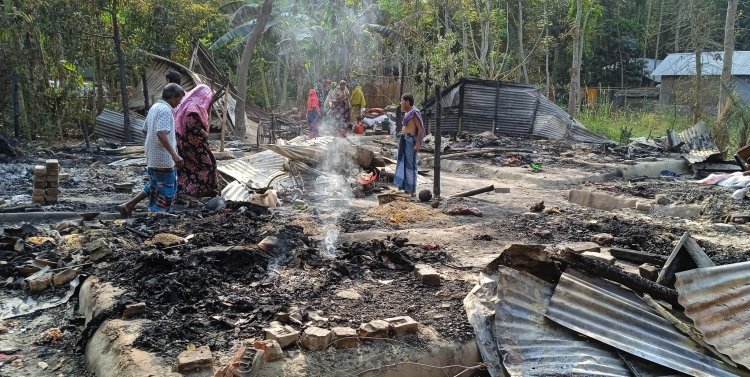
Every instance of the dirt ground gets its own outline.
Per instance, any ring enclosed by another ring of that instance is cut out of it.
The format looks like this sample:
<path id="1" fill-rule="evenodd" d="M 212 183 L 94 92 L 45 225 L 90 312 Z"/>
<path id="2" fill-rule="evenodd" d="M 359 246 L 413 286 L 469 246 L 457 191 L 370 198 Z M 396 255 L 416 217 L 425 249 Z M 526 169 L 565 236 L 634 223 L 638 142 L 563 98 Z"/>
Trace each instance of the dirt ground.
<path id="1" fill-rule="evenodd" d="M 362 322 L 407 314 L 448 341 L 463 342 L 473 337 L 461 301 L 474 284 L 479 271 L 505 247 L 514 243 L 555 244 L 568 241 L 590 241 L 594 234 L 611 233 L 615 246 L 668 255 L 681 235 L 688 230 L 717 265 L 750 260 L 750 241 L 739 225 L 732 230 L 714 225 L 732 214 L 747 214 L 748 202 L 730 199 L 731 190 L 713 186 L 701 186 L 687 178 L 675 182 L 652 178 L 628 181 L 618 177 L 606 182 L 544 188 L 524 179 L 507 180 L 466 174 L 441 172 L 442 199 L 434 210 L 427 202 L 395 202 L 380 207 L 375 196 L 352 200 L 345 210 L 334 209 L 325 203 L 311 201 L 263 214 L 239 203 L 217 213 L 181 208 L 175 217 L 144 217 L 71 226 L 61 231 L 54 242 L 34 245 L 26 234 L 24 251 L 16 251 L 8 241 L 1 244 L 0 298 L 29 297 L 17 268 L 36 258 L 58 261 L 58 265 L 79 264 L 88 260 L 81 248 L 97 239 L 107 239 L 113 252 L 99 262 L 79 268 L 82 275 L 93 275 L 127 291 L 120 299 L 121 304 L 146 302 L 148 309 L 142 317 L 151 321 L 135 345 L 170 360 L 191 345 L 209 345 L 216 355 L 229 355 L 240 340 L 262 336 L 262 329 L 279 318 L 298 328 L 308 325 L 358 327 Z M 67 304 L 1 322 L 0 333 L 0 376 L 54 375 L 86 376 L 82 354 L 75 349 L 84 327 L 75 296 Z M 47 211 L 108 212 L 131 195 L 115 193 L 111 184 L 126 181 L 139 185 L 145 178 L 140 167 L 107 167 L 113 157 L 61 159 L 62 169 L 72 175 L 62 186 L 61 203 L 43 209 Z M 598 164 L 635 163 L 654 160 L 651 153 L 628 157 L 623 150 L 603 150 L 550 142 L 512 141 L 517 146 L 537 150 L 523 162 L 541 162 L 545 177 L 562 178 L 569 169 L 598 174 L 604 169 Z M 630 209 L 604 211 L 568 203 L 568 191 L 574 188 L 603 191 L 650 202 L 664 194 L 672 203 L 702 205 L 703 215 L 692 219 L 669 218 Z M 48 155 L 44 153 L 0 166 L 5 178 L 0 184 L 8 208 L 22 202 L 31 187 L 32 174 L 28 169 Z M 441 272 L 445 282 L 439 287 L 422 287 L 412 272 L 414 264 L 427 264 Z M 519 170 L 525 166 L 507 155 L 467 159 L 481 166 Z M 491 192 L 468 198 L 449 198 L 453 194 L 489 185 L 510 189 L 509 193 Z M 40 334 L 51 327 L 61 328 L 63 337 L 48 344 L 39 340 Z M 420 177 L 418 190 L 433 188 L 432 173 Z M 522 215 L 541 202 L 547 210 L 534 218 Z M 448 215 L 451 210 L 468 208 L 480 211 L 481 215 Z M 32 297 L 41 300 L 63 293 L 62 286 Z M 50 234 L 57 224 L 36 224 L 41 235 Z M 19 238 L 9 233 L 20 224 L 6 224 L 2 239 Z M 406 340 L 415 344 L 428 344 L 417 335 Z M 262 241 L 275 239 L 274 247 L 264 247 Z M 21 356 L 23 363 L 10 361 L 13 355 Z M 528 178 L 541 176 L 526 168 Z"/>

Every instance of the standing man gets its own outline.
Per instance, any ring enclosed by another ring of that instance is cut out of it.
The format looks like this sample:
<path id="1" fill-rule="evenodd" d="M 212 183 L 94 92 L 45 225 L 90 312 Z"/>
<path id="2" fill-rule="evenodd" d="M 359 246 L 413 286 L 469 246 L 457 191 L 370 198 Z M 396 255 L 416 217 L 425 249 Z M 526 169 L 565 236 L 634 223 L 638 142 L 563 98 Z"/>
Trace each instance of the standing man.
<path id="1" fill-rule="evenodd" d="M 425 136 L 425 129 L 422 116 L 420 112 L 414 105 L 414 98 L 412 94 L 404 94 L 400 100 L 401 111 L 405 114 L 402 121 L 403 127 L 399 139 L 399 144 L 396 169 L 394 182 L 400 189 L 412 196 L 415 196 L 417 181 L 417 153 L 420 149 Z"/>
<path id="2" fill-rule="evenodd" d="M 177 152 L 175 125 L 173 110 L 181 101 L 185 94 L 184 90 L 177 84 L 171 83 L 166 85 L 162 93 L 162 99 L 150 108 L 144 124 L 144 132 L 146 136 L 145 145 L 145 151 L 149 181 L 140 193 L 126 203 L 117 207 L 123 217 L 130 217 L 138 203 L 147 197 L 149 198 L 149 210 L 153 212 L 166 212 L 170 210 L 177 191 L 177 177 L 175 167 L 180 168 L 184 167 L 184 162 Z"/>

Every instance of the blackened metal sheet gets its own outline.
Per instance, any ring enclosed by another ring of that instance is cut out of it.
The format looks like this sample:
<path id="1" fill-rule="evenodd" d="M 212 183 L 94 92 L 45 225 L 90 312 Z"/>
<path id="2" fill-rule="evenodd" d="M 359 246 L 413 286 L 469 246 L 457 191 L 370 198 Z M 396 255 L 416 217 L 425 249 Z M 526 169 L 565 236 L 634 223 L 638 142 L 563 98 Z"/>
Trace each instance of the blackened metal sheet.
<path id="1" fill-rule="evenodd" d="M 572 269 L 562 275 L 553 295 L 546 313 L 547 317 L 570 329 L 619 349 L 655 363 L 693 376 L 710 377 L 750 376 L 748 372 L 729 366 L 703 353 L 702 349 L 693 341 L 680 333 L 668 322 L 656 313 L 633 292 L 615 285 L 605 280 L 588 276 Z"/>

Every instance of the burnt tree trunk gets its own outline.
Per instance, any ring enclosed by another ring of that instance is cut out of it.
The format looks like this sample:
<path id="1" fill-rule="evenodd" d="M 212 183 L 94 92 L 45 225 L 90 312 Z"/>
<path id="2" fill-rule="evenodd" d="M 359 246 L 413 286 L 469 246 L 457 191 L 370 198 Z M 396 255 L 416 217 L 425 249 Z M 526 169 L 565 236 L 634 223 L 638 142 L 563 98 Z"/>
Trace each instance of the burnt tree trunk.
<path id="1" fill-rule="evenodd" d="M 638 275 L 628 273 L 615 266 L 608 265 L 600 261 L 586 257 L 571 251 L 562 251 L 559 257 L 554 257 L 573 267 L 582 270 L 595 276 L 599 276 L 604 278 L 621 284 L 639 293 L 646 293 L 655 298 L 659 299 L 679 307 L 677 291 L 653 282 Z"/>

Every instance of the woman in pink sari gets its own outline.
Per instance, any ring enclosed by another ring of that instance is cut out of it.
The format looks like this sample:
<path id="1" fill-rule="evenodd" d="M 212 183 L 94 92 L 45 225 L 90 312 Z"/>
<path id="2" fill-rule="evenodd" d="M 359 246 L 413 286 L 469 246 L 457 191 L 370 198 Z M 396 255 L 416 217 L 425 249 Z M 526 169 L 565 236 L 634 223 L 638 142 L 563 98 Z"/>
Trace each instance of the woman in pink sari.
<path id="1" fill-rule="evenodd" d="M 209 114 L 213 93 L 209 86 L 201 84 L 186 94 L 185 98 L 175 110 L 175 122 L 178 154 L 183 158 L 185 163 L 184 168 L 178 171 L 178 193 L 195 198 L 211 196 L 216 196 L 218 187 L 217 164 L 208 142 L 208 132 L 210 127 Z"/>

